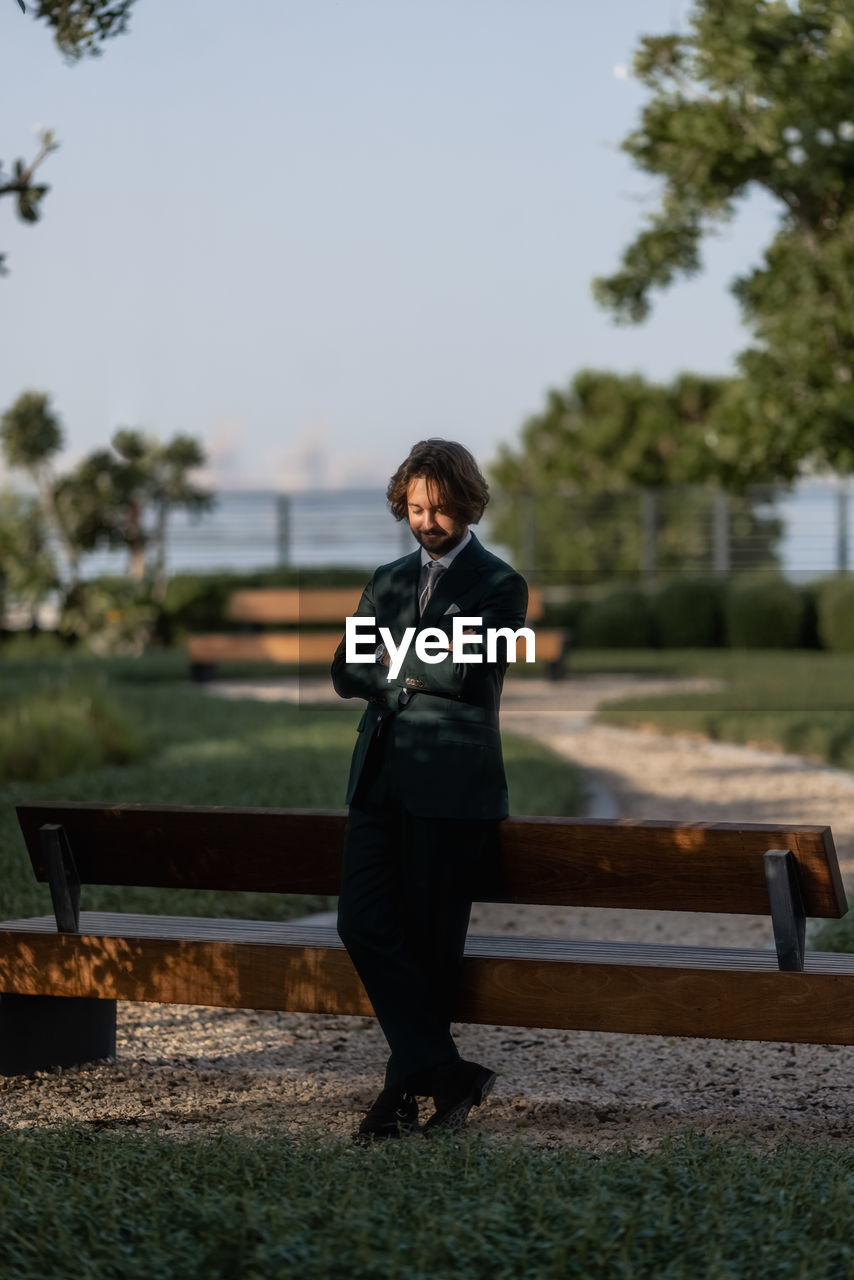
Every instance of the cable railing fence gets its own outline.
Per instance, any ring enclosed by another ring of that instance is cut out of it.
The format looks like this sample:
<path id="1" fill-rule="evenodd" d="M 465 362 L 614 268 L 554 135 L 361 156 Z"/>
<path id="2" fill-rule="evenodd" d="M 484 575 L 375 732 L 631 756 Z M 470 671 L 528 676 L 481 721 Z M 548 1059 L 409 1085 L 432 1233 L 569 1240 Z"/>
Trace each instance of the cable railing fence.
<path id="1" fill-rule="evenodd" d="M 847 571 L 854 563 L 854 531 L 847 483 L 808 479 L 790 490 L 762 488 L 737 496 L 702 487 L 604 493 L 554 492 L 518 494 L 512 501 L 497 495 L 477 532 L 486 546 L 511 560 L 523 572 L 547 571 L 584 581 L 626 572 L 649 578 L 675 573 L 739 573 L 773 568 L 804 577 Z M 412 551 L 417 546 L 406 524 L 393 522 L 381 488 L 291 493 L 221 491 L 212 510 L 195 518 L 177 510 L 171 517 L 167 546 L 168 573 L 249 572 L 286 567 L 374 567 Z M 121 552 L 104 550 L 88 555 L 82 564 L 85 578 L 126 572 L 126 558 Z"/>

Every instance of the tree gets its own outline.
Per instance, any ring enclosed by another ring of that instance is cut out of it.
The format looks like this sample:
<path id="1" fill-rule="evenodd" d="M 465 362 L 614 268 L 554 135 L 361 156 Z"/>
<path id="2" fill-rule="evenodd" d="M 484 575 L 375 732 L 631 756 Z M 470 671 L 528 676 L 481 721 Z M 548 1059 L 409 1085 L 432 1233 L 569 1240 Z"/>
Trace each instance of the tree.
<path id="1" fill-rule="evenodd" d="M 201 446 L 191 437 L 179 435 L 164 444 L 140 431 L 124 428 L 114 433 L 110 449 L 93 451 L 56 485 L 56 502 L 79 550 L 90 551 L 104 545 L 128 550 L 128 577 L 136 583 L 149 582 L 154 602 L 161 603 L 166 589 L 166 546 L 170 514 L 179 507 L 198 514 L 212 507 L 212 494 L 191 482 L 190 473 L 204 464 L 205 456 Z"/>
<path id="2" fill-rule="evenodd" d="M 62 428 L 58 419 L 51 409 L 48 394 L 28 390 L 22 394 L 0 419 L 0 448 L 7 466 L 11 469 L 23 470 L 35 484 L 43 518 L 54 539 L 61 558 L 57 566 L 57 578 L 64 592 L 71 590 L 79 581 L 80 549 L 68 520 L 70 513 L 63 510 L 57 498 L 58 483 L 53 462 L 62 448 L 64 440 Z"/>
<path id="3" fill-rule="evenodd" d="M 639 375 L 620 375 L 608 371 L 582 370 L 565 390 L 548 391 L 545 409 L 525 422 L 517 450 L 503 445 L 491 472 L 495 498 L 490 508 L 494 537 L 512 546 L 527 562 L 524 567 L 567 574 L 578 580 L 619 572 L 636 572 L 643 558 L 639 494 L 656 494 L 658 568 L 706 566 L 711 562 L 711 508 L 715 487 L 744 491 L 760 477 L 740 459 L 720 450 L 720 438 L 710 424 L 722 398 L 730 392 L 730 380 L 683 373 L 668 384 L 653 384 Z M 777 522 L 757 514 L 748 495 L 731 503 L 731 532 L 735 551 L 750 545 L 753 562 L 774 563 L 773 543 L 780 530 Z M 706 493 L 686 492 L 686 486 L 705 486 Z"/>
<path id="4" fill-rule="evenodd" d="M 55 563 L 50 548 L 48 534 L 38 500 L 7 490 L 0 491 L 0 599 L 7 597 L 30 611 L 31 625 L 35 625 L 37 608 L 49 593 L 58 586 Z"/>
<path id="5" fill-rule="evenodd" d="M 6 174 L 0 160 L 0 197 L 12 196 L 17 198 L 16 210 L 19 217 L 24 221 L 32 223 L 39 219 L 41 211 L 41 202 L 49 190 L 48 186 L 36 182 L 35 173 L 46 157 L 59 146 L 51 130 L 43 130 L 40 136 L 40 148 L 34 159 L 28 164 L 19 158 L 14 162 L 11 174 Z M 0 254 L 0 275 L 8 274 L 5 264 L 5 254 Z"/>
<path id="6" fill-rule="evenodd" d="M 148 639 L 167 588 L 166 545 L 170 515 L 179 508 L 200 514 L 213 504 L 213 495 L 193 482 L 191 473 L 206 462 L 202 446 L 190 436 L 177 435 L 165 444 L 138 430 L 121 429 L 114 434 L 109 448 L 93 451 L 65 475 L 56 474 L 55 461 L 63 446 L 63 430 L 44 392 L 23 392 L 0 419 L 0 445 L 8 467 L 26 472 L 38 492 L 37 511 L 23 499 L 0 500 L 0 576 L 16 600 L 37 602 L 44 594 L 46 581 L 59 589 L 63 629 L 69 634 L 137 653 Z M 103 546 L 128 550 L 127 582 L 110 586 L 81 581 L 80 567 L 83 556 Z M 15 518 L 22 526 L 13 534 Z"/>
<path id="7" fill-rule="evenodd" d="M 96 56 L 100 54 L 102 41 L 126 31 L 130 10 L 135 0 L 123 0 L 119 3 L 112 3 L 108 0 L 36 0 L 33 11 L 35 17 L 44 21 L 52 29 L 57 46 L 69 62 L 77 61 L 86 54 Z M 40 218 L 42 202 L 50 187 L 36 181 L 36 171 L 51 152 L 59 146 L 52 130 L 43 130 L 40 135 L 40 150 L 29 164 L 19 157 L 7 175 L 0 160 L 0 198 L 7 196 L 16 198 L 16 212 L 23 221 L 34 223 Z M 4 254 L 0 254 L 0 275 L 7 274 Z M 26 12 L 25 0 L 17 0 L 22 10 Z"/>
<path id="8" fill-rule="evenodd" d="M 771 195 L 780 209 L 779 226 L 759 266 L 734 282 L 733 290 L 757 342 L 738 359 L 742 377 L 728 384 L 710 420 L 722 453 L 744 453 L 752 469 L 764 465 L 765 479 L 794 477 L 807 465 L 854 471 L 854 103 L 854 18 L 849 0 L 696 0 L 686 34 L 644 37 L 634 60 L 634 74 L 652 91 L 638 127 L 622 144 L 641 169 L 662 179 L 661 203 L 624 253 L 619 271 L 594 283 L 594 294 L 621 321 L 640 322 L 649 314 L 651 293 L 701 269 L 701 241 L 731 216 L 754 185 Z"/>

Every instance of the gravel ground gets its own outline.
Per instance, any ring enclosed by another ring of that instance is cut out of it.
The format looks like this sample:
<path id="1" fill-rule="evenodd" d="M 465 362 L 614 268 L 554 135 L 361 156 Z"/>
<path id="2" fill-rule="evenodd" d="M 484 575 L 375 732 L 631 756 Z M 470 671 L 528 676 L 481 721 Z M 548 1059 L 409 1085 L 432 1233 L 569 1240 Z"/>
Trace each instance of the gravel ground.
<path id="1" fill-rule="evenodd" d="M 626 1146 L 642 1150 L 678 1133 L 749 1137 L 772 1145 L 788 1139 L 854 1139 L 854 1085 L 846 1048 L 774 1045 L 465 1025 L 457 1030 L 461 1052 L 498 1070 L 499 1083 L 485 1106 L 472 1113 L 469 1127 L 500 1138 L 515 1136 L 545 1147 L 569 1144 L 595 1150 Z M 118 1061 L 0 1081 L 0 1124 L 17 1129 L 73 1122 L 95 1129 L 153 1128 L 170 1133 L 306 1131 L 348 1135 L 378 1090 L 385 1053 L 383 1038 L 372 1019 L 139 1004 L 119 1006 Z M 831 824 L 846 877 L 854 875 L 854 775 L 791 757 L 700 740 L 592 725 L 588 717 L 599 701 L 674 687 L 673 683 L 624 677 L 590 677 L 557 686 L 525 680 L 507 682 L 503 715 L 504 729 L 533 735 L 590 772 L 596 809 L 635 818 Z M 771 946 L 770 924 L 766 919 L 689 914 L 482 906 L 473 911 L 472 931 Z M 326 691 L 284 684 L 251 686 L 252 696 L 295 699 L 325 695 Z M 246 696 L 246 688 L 218 687 L 225 696 Z"/>

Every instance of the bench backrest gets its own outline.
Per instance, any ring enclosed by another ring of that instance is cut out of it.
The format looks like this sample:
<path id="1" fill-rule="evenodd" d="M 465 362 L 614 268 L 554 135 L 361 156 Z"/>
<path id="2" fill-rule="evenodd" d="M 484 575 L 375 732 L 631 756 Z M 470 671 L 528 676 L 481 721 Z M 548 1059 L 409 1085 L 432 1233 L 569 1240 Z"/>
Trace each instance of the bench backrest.
<path id="1" fill-rule="evenodd" d="M 341 588 L 273 588 L 247 589 L 234 592 L 229 598 L 228 615 L 231 620 L 244 623 L 269 624 L 334 623 L 343 633 L 345 617 L 355 614 L 362 592 L 361 588 L 345 587 Z M 534 622 L 542 616 L 543 606 L 542 593 L 538 588 L 532 588 L 529 595 L 528 622 Z"/>
<path id="2" fill-rule="evenodd" d="M 762 855 L 769 850 L 790 850 L 796 865 L 805 915 L 827 919 L 844 915 L 848 908 L 829 827 L 602 820 L 553 817 L 511 818 L 498 825 L 503 882 L 486 900 L 521 903 L 769 915 L 769 895 Z M 346 811 L 25 802 L 16 809 L 37 880 L 46 881 L 49 873 L 39 830 L 48 823 L 64 828 L 81 883 L 323 894 L 337 894 Z"/>

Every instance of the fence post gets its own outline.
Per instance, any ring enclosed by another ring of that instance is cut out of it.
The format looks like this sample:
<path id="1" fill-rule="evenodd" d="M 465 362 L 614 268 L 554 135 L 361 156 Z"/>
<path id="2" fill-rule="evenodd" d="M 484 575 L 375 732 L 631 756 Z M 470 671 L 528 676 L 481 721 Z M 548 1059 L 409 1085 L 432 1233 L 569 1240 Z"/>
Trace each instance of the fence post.
<path id="1" fill-rule="evenodd" d="M 534 493 L 526 490 L 521 496 L 521 508 L 520 517 L 521 521 L 520 536 L 521 570 L 529 573 L 535 569 L 536 553 L 536 505 Z"/>
<path id="2" fill-rule="evenodd" d="M 645 576 L 654 577 L 657 570 L 657 513 L 658 503 L 656 490 L 644 489 L 641 494 L 641 571 Z"/>
<path id="3" fill-rule="evenodd" d="M 718 488 L 714 494 L 713 525 L 713 565 L 715 573 L 724 574 L 729 573 L 731 568 L 730 523 L 730 502 L 728 493 Z"/>
<path id="4" fill-rule="evenodd" d="M 849 492 L 847 479 L 839 477 L 837 491 L 837 519 L 836 524 L 837 546 L 836 550 L 837 572 L 846 573 L 849 568 L 848 544 L 849 540 Z"/>
<path id="5" fill-rule="evenodd" d="M 276 500 L 276 527 L 277 561 L 280 566 L 286 566 L 290 564 L 291 556 L 291 500 L 289 495 L 279 495 Z"/>

